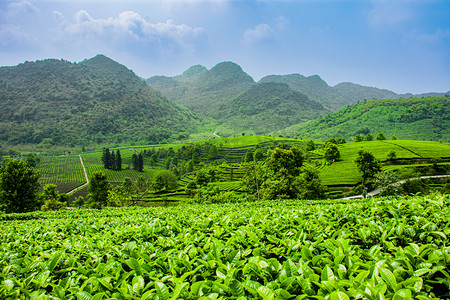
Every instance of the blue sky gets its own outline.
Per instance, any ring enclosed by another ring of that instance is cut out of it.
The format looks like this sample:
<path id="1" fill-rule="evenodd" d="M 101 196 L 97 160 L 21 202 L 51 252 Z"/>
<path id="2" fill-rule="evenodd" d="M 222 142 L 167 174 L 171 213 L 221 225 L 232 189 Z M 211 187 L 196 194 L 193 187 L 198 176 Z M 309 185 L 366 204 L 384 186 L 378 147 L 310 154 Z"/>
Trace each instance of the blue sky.
<path id="1" fill-rule="evenodd" d="M 125 1 L 109 0 L 0 0 L 0 66 L 10 66 L 26 61 L 49 58 L 61 58 L 75 62 L 103 53 L 133 70 L 138 75 L 145 78 L 155 75 L 173 76 L 181 73 L 192 65 L 200 64 L 210 68 L 222 61 L 234 61 L 256 80 L 266 75 L 298 73 L 307 76 L 317 74 L 331 85 L 348 81 L 364 85 L 389 89 L 400 93 L 445 92 L 450 90 L 450 1 L 428 0 L 375 0 L 371 1 L 307 0 L 264 0 L 244 1 L 222 0 L 129 0 Z"/>

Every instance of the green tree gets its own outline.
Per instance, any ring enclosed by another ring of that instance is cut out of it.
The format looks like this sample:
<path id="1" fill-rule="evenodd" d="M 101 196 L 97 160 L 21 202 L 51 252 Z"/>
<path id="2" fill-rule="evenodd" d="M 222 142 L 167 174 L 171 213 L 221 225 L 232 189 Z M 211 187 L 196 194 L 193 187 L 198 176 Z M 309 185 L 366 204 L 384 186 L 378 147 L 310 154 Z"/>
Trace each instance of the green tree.
<path id="1" fill-rule="evenodd" d="M 362 142 L 363 141 L 363 137 L 359 134 L 357 134 L 354 139 L 354 142 Z"/>
<path id="2" fill-rule="evenodd" d="M 142 153 L 139 153 L 137 160 L 137 169 L 136 169 L 137 171 L 142 172 L 144 167 L 144 164 L 143 157 Z"/>
<path id="3" fill-rule="evenodd" d="M 254 157 L 255 161 L 261 161 L 264 157 L 264 153 L 262 149 L 261 148 L 257 148 L 259 149 L 256 149 L 254 153 Z"/>
<path id="4" fill-rule="evenodd" d="M 116 157 L 115 166 L 115 170 L 120 170 L 118 171 L 122 170 L 122 160 L 120 152 L 120 150 L 117 150 Z"/>
<path id="5" fill-rule="evenodd" d="M 302 172 L 298 179 L 296 183 L 299 187 L 299 198 L 304 199 L 323 199 L 325 194 L 324 193 L 325 189 L 320 180 L 319 176 L 319 172 L 316 168 L 310 167 L 303 167 Z"/>
<path id="6" fill-rule="evenodd" d="M 29 153 L 26 158 L 26 163 L 30 165 L 30 166 L 34 168 L 38 165 L 37 164 L 39 161 L 38 157 L 31 153 Z"/>
<path id="7" fill-rule="evenodd" d="M 262 176 L 266 177 L 261 181 L 261 193 L 265 199 L 288 198 L 297 198 L 299 194 L 299 188 L 295 181 L 297 176 L 300 174 L 303 161 L 303 154 L 297 147 L 293 147 L 290 149 L 284 149 L 284 145 L 276 148 L 271 155 L 266 161 L 266 163 L 268 170 L 263 172 Z M 249 169 L 249 174 L 248 178 L 251 178 L 252 174 L 251 175 L 252 170 Z"/>
<path id="8" fill-rule="evenodd" d="M 7 213 L 18 213 L 32 211 L 39 208 L 41 203 L 36 196 L 39 189 L 39 185 L 38 181 L 41 174 L 23 161 L 15 159 L 6 159 L 0 167 L 0 209 L 4 210 Z"/>
<path id="9" fill-rule="evenodd" d="M 366 135 L 365 140 L 368 141 L 373 141 L 373 137 L 370 133 Z"/>
<path id="10" fill-rule="evenodd" d="M 379 172 L 379 173 L 375 175 L 374 179 L 375 183 L 375 186 L 381 190 L 381 191 L 380 195 L 385 196 L 390 195 L 394 195 L 399 188 L 396 184 L 399 180 L 397 175 L 391 171 L 388 171 L 384 172 Z"/>
<path id="11" fill-rule="evenodd" d="M 247 150 L 246 153 L 245 158 L 245 162 L 252 162 L 253 160 L 253 152 L 251 150 Z"/>
<path id="12" fill-rule="evenodd" d="M 374 177 L 377 173 L 381 171 L 381 166 L 379 161 L 374 157 L 372 153 L 369 152 L 364 150 L 360 150 L 356 159 L 355 158 L 355 162 L 360 173 L 362 173 L 363 181 L 363 183 L 365 183 L 370 179 Z"/>
<path id="13" fill-rule="evenodd" d="M 46 211 L 53 210 L 57 210 L 65 208 L 67 206 L 68 196 L 65 194 L 60 194 L 55 184 L 47 184 L 43 187 L 43 191 L 44 192 L 40 193 L 39 197 L 44 204 L 42 205 L 41 210 Z"/>
<path id="14" fill-rule="evenodd" d="M 109 169 L 111 168 L 111 154 L 109 150 L 109 148 L 104 148 L 103 151 L 102 156 L 102 160 L 104 167 L 104 168 Z"/>
<path id="15" fill-rule="evenodd" d="M 324 148 L 324 154 L 325 160 L 329 163 L 336 161 L 340 159 L 340 152 L 336 144 L 330 143 L 326 143 L 325 147 Z"/>
<path id="16" fill-rule="evenodd" d="M 379 132 L 376 137 L 376 140 L 386 140 L 385 136 L 384 136 L 383 132 Z"/>
<path id="17" fill-rule="evenodd" d="M 315 150 L 315 144 L 313 140 L 307 140 L 306 143 L 306 151 L 311 151 Z"/>
<path id="18" fill-rule="evenodd" d="M 154 186 L 156 190 L 160 190 L 164 189 L 169 190 L 176 188 L 177 184 L 177 177 L 171 171 L 167 170 L 162 170 L 155 175 L 154 182 Z"/>
<path id="19" fill-rule="evenodd" d="M 386 155 L 387 155 L 388 160 L 391 161 L 397 158 L 397 155 L 395 150 L 392 149 L 388 151 Z"/>
<path id="20" fill-rule="evenodd" d="M 98 207 L 104 206 L 107 204 L 108 192 L 111 187 L 106 174 L 100 171 L 95 171 L 89 181 L 88 187 L 88 191 L 89 201 L 93 207 Z"/>

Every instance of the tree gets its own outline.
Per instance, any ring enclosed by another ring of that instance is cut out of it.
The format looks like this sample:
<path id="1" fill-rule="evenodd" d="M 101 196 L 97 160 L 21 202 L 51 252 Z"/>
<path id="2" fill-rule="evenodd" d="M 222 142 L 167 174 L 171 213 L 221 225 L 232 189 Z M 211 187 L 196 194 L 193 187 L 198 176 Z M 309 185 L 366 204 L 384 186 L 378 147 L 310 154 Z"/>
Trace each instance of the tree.
<path id="1" fill-rule="evenodd" d="M 311 151 L 315 150 L 315 144 L 313 140 L 307 140 L 306 143 L 306 151 Z"/>
<path id="2" fill-rule="evenodd" d="M 114 151 L 112 151 L 110 157 L 109 169 L 116 170 L 116 155 Z"/>
<path id="3" fill-rule="evenodd" d="M 164 189 L 169 190 L 174 189 L 177 185 L 177 177 L 171 171 L 167 170 L 164 170 L 157 173 L 154 180 L 154 186 L 156 190 L 160 190 Z"/>
<path id="4" fill-rule="evenodd" d="M 118 171 L 122 170 L 122 160 L 120 152 L 120 150 L 117 150 L 116 157 L 115 166 L 115 170 L 120 170 Z"/>
<path id="5" fill-rule="evenodd" d="M 301 175 L 299 176 L 297 184 L 299 185 L 299 198 L 306 199 L 320 199 L 324 198 L 324 187 L 321 183 L 319 176 L 319 172 L 316 168 L 310 167 L 303 167 Z"/>
<path id="6" fill-rule="evenodd" d="M 41 200 L 44 204 L 42 205 L 41 210 L 45 211 L 54 210 L 58 210 L 66 207 L 67 206 L 67 202 L 69 197 L 65 194 L 60 194 L 55 184 L 47 184 L 43 187 L 43 191 L 39 196 Z"/>
<path id="7" fill-rule="evenodd" d="M 111 187 L 106 174 L 100 171 L 95 171 L 89 181 L 88 187 L 88 191 L 89 201 L 93 206 L 99 207 L 107 205 L 108 191 Z"/>
<path id="8" fill-rule="evenodd" d="M 4 161 L 0 167 L 0 209 L 4 210 L 7 213 L 19 213 L 32 211 L 39 208 L 41 203 L 36 196 L 39 189 L 39 185 L 38 181 L 41 174 L 23 161 L 15 159 L 9 159 Z"/>
<path id="9" fill-rule="evenodd" d="M 354 139 L 354 142 L 359 142 L 363 141 L 363 139 L 361 135 L 359 134 L 357 134 Z"/>
<path id="10" fill-rule="evenodd" d="M 111 165 L 111 155 L 109 149 L 110 148 L 103 148 L 102 159 L 103 164 L 106 169 L 110 169 Z"/>
<path id="11" fill-rule="evenodd" d="M 373 141 L 373 137 L 370 133 L 366 135 L 365 140 L 368 141 Z"/>
<path id="12" fill-rule="evenodd" d="M 132 161 L 133 169 L 136 170 L 138 169 L 138 157 L 136 153 L 133 153 L 132 157 Z"/>
<path id="13" fill-rule="evenodd" d="M 245 157 L 245 162 L 252 162 L 254 158 L 253 157 L 253 152 L 251 150 L 247 150 Z"/>
<path id="14" fill-rule="evenodd" d="M 379 173 L 375 175 L 375 186 L 381 190 L 381 195 L 384 196 L 390 195 L 394 195 L 398 189 L 398 186 L 396 186 L 397 181 L 398 183 L 398 178 L 396 174 L 391 171 L 388 171 L 384 172 L 379 172 Z"/>
<path id="15" fill-rule="evenodd" d="M 379 132 L 376 137 L 376 140 L 386 140 L 385 136 L 384 136 L 383 132 Z"/>
<path id="16" fill-rule="evenodd" d="M 264 179 L 261 184 L 261 192 L 264 198 L 268 199 L 283 198 L 297 198 L 299 193 L 299 188 L 295 183 L 296 177 L 300 174 L 303 161 L 303 154 L 297 147 L 293 147 L 290 149 L 283 149 L 286 147 L 281 145 L 272 152 L 271 156 L 267 159 L 266 163 L 268 170 L 263 172 Z M 251 170 L 249 170 L 249 179 L 251 176 Z"/>
<path id="17" fill-rule="evenodd" d="M 254 157 L 255 161 L 261 161 L 263 159 L 264 155 L 264 153 L 262 149 L 260 148 L 258 148 L 254 153 Z"/>
<path id="18" fill-rule="evenodd" d="M 340 152 L 336 144 L 330 143 L 325 144 L 324 153 L 325 160 L 329 163 L 333 162 L 339 159 L 340 157 Z"/>
<path id="19" fill-rule="evenodd" d="M 144 163 L 142 153 L 139 153 L 137 160 L 137 167 L 139 168 L 135 169 L 140 172 L 142 172 L 144 167 Z"/>
<path id="20" fill-rule="evenodd" d="M 388 160 L 391 161 L 397 158 L 396 151 L 391 149 L 391 150 L 388 151 L 386 155 L 387 155 Z"/>
<path id="21" fill-rule="evenodd" d="M 374 177 L 374 175 L 381 171 L 381 166 L 379 161 L 374 157 L 372 153 L 369 152 L 364 150 L 360 150 L 358 153 L 358 157 L 355 160 L 358 169 L 362 174 L 363 179 L 363 183 L 366 183 L 368 179 L 370 179 Z"/>
<path id="22" fill-rule="evenodd" d="M 38 157 L 31 153 L 29 153 L 26 158 L 26 163 L 32 167 L 35 168 L 37 164 L 40 160 Z"/>

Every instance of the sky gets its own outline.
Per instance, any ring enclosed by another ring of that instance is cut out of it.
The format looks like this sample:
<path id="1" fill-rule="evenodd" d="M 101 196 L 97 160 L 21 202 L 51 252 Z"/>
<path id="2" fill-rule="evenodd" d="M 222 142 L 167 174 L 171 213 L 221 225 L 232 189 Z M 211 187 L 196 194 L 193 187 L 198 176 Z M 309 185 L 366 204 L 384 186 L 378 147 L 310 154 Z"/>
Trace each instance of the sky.
<path id="1" fill-rule="evenodd" d="M 450 90 L 450 0 L 313 0 L 144 0 L 0 0 L 0 66 L 12 66 L 23 62 L 54 58 L 77 62 L 103 54 L 130 68 L 140 77 L 146 78 L 156 75 L 174 76 L 197 64 L 210 68 L 222 61 L 233 61 L 257 81 L 267 75 L 297 73 L 307 76 L 318 75 L 332 86 L 341 82 L 350 82 L 387 89 L 400 93 L 446 92 Z"/>

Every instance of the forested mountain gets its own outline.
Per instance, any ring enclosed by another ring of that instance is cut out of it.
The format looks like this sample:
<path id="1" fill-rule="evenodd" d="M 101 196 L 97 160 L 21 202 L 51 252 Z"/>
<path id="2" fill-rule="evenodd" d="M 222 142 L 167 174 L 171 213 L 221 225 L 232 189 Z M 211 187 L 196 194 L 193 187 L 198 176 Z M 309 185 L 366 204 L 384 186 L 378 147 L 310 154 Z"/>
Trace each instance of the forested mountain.
<path id="1" fill-rule="evenodd" d="M 77 145 L 94 143 L 118 143 L 126 141 L 137 141 L 154 142 L 164 140 L 179 133 L 192 130 L 196 120 L 191 112 L 167 99 L 163 94 L 150 87 L 130 70 L 124 66 L 102 55 L 78 63 L 72 63 L 67 61 L 51 59 L 33 62 L 26 62 L 16 67 L 0 67 L 0 143 L 11 144 L 40 144 Z"/>
<path id="2" fill-rule="evenodd" d="M 338 84 L 333 87 L 329 85 L 317 75 L 306 77 L 299 74 L 292 74 L 288 75 L 271 75 L 263 78 L 258 82 L 276 82 L 285 83 L 295 90 L 302 92 L 311 99 L 319 102 L 331 110 L 336 111 L 345 106 L 356 103 L 357 100 L 363 100 L 380 99 L 406 97 L 411 97 L 413 94 L 404 95 L 400 95 L 388 90 L 372 87 L 368 87 L 348 82 Z"/>
<path id="3" fill-rule="evenodd" d="M 288 136 L 297 136 L 304 139 L 311 139 L 326 140 L 330 138 L 344 138 L 351 141 L 358 134 L 365 136 L 369 134 L 375 137 L 378 132 L 383 132 L 386 138 L 393 136 L 399 139 L 432 140 L 439 140 L 450 141 L 450 96 L 443 96 L 441 97 L 407 98 L 377 100 L 363 101 L 317 119 L 306 123 L 296 125 L 278 132 Z"/>
<path id="4" fill-rule="evenodd" d="M 222 121 L 224 126 L 238 130 L 249 131 L 258 134 L 268 133 L 277 130 L 290 126 L 294 124 L 314 119 L 329 112 L 320 103 L 311 100 L 306 96 L 301 93 L 290 88 L 287 84 L 269 82 L 256 84 L 235 98 L 229 103 L 223 105 L 220 109 L 222 113 Z"/>
<path id="5" fill-rule="evenodd" d="M 218 64 L 209 70 L 202 66 L 197 65 L 190 68 L 181 75 L 172 77 L 156 76 L 147 79 L 147 83 L 160 91 L 173 101 L 188 108 L 194 112 L 207 117 L 211 117 L 220 121 L 223 114 L 220 108 L 229 103 L 237 96 L 248 89 L 254 84 L 254 80 L 247 74 L 242 69 L 239 65 L 231 62 L 223 62 Z"/>

